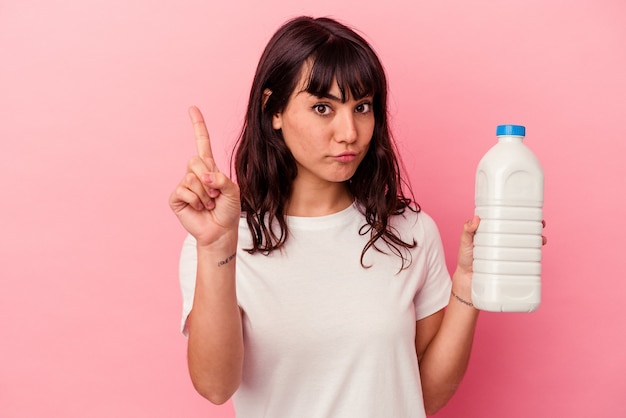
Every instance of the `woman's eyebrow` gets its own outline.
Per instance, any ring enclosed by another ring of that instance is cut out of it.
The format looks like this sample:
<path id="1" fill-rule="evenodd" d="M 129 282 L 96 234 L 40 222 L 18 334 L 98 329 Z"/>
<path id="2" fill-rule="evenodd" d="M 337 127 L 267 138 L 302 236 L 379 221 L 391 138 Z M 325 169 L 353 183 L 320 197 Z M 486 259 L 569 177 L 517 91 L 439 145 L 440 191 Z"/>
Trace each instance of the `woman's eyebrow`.
<path id="1" fill-rule="evenodd" d="M 343 103 L 345 100 L 332 94 L 329 92 L 323 93 L 319 95 L 304 90 L 298 93 L 299 94 L 303 93 L 307 93 L 310 95 L 314 97 L 328 99 L 332 101 Z M 373 95 L 369 94 L 368 94 L 357 100 L 359 100 L 368 97 L 373 97 Z"/>
<path id="2" fill-rule="evenodd" d="M 330 93 L 323 93 L 319 95 L 308 91 L 307 90 L 303 90 L 298 93 L 298 95 L 304 93 L 308 94 L 313 97 L 321 99 L 323 98 L 325 99 L 329 99 L 333 101 L 340 102 L 344 102 L 341 98 L 334 95 Z"/>
<path id="3" fill-rule="evenodd" d="M 319 97 L 325 98 L 338 102 L 342 102 L 344 101 L 340 98 L 328 92 Z"/>
<path id="4" fill-rule="evenodd" d="M 345 100 L 332 94 L 328 92 L 317 97 L 330 99 L 330 100 L 343 103 L 343 102 L 347 101 L 347 97 Z M 373 95 L 371 94 L 367 94 L 362 97 L 354 99 L 355 100 L 361 100 L 369 97 L 373 97 Z"/>

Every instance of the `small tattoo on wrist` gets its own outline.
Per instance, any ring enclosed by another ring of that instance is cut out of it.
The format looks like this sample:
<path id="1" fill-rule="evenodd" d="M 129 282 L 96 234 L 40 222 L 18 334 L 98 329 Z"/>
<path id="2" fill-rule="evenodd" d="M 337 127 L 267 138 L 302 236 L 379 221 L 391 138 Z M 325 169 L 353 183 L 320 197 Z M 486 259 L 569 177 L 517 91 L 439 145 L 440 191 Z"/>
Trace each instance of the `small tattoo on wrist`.
<path id="1" fill-rule="evenodd" d="M 236 256 L 236 253 L 234 253 L 222 260 L 218 261 L 217 265 L 220 267 L 225 265 L 232 261 Z"/>
<path id="2" fill-rule="evenodd" d="M 474 307 L 473 303 L 466 300 L 457 295 L 452 289 L 451 292 L 451 293 L 453 297 L 454 297 L 460 302 L 465 305 L 470 307 Z"/>

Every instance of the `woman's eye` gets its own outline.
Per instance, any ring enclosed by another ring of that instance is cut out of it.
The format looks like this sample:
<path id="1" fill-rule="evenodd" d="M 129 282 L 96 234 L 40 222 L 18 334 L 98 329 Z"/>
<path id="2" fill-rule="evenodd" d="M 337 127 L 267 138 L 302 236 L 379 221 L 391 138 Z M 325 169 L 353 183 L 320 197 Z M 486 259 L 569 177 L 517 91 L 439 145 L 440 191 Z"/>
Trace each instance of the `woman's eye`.
<path id="1" fill-rule="evenodd" d="M 327 115 L 329 114 L 331 110 L 329 106 L 325 104 L 317 104 L 313 106 L 313 110 L 318 114 L 321 115 Z"/>
<path id="2" fill-rule="evenodd" d="M 371 111 L 372 105 L 370 102 L 365 102 L 356 106 L 355 111 L 357 113 L 367 113 Z"/>

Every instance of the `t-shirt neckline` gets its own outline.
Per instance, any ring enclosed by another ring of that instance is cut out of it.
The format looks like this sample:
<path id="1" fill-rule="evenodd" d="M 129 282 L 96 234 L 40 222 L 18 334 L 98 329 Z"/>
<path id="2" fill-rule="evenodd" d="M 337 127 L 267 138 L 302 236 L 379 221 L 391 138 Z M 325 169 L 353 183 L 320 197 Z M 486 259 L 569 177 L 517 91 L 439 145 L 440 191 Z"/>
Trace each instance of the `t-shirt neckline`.
<path id="1" fill-rule="evenodd" d="M 344 225 L 351 220 L 355 219 L 359 212 L 357 207 L 357 203 L 355 202 L 346 208 L 338 212 L 326 215 L 310 217 L 296 216 L 286 216 L 286 220 L 287 224 L 290 229 L 315 229 L 333 227 Z"/>

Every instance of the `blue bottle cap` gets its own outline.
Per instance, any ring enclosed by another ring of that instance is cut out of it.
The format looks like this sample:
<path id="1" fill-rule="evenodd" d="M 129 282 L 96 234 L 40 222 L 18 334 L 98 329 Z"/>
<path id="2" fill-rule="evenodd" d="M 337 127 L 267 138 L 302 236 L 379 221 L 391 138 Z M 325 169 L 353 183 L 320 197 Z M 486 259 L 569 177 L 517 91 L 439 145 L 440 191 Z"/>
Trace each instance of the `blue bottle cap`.
<path id="1" fill-rule="evenodd" d="M 496 131 L 496 136 L 520 136 L 525 137 L 525 127 L 520 125 L 498 125 Z"/>

